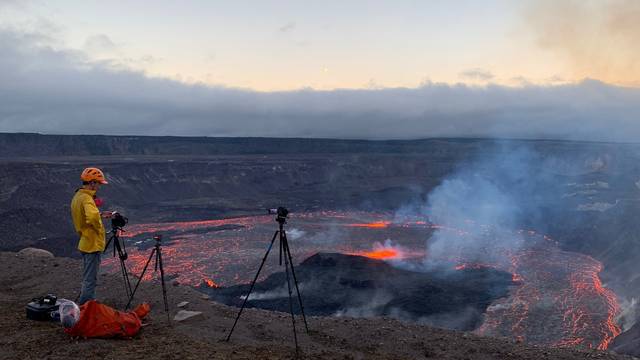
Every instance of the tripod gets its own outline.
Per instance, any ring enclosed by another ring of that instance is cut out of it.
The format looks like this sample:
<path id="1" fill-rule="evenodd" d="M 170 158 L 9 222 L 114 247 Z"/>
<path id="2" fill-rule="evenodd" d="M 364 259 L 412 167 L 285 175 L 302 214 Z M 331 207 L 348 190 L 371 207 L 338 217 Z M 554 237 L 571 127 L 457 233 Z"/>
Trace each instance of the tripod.
<path id="1" fill-rule="evenodd" d="M 284 254 L 286 279 L 288 288 L 289 306 L 291 316 L 296 352 L 296 356 L 298 353 L 298 346 L 297 333 L 293 308 L 292 291 L 289 272 L 290 270 L 294 282 L 300 308 L 307 334 L 309 331 L 307 322 L 295 272 L 292 258 L 284 226 L 288 213 L 286 208 L 281 207 L 276 210 L 269 210 L 270 213 L 277 212 L 276 220 L 279 224 L 279 229 L 275 232 L 268 248 L 264 256 L 257 272 L 252 282 L 248 293 L 244 300 L 233 325 L 226 339 L 227 343 L 229 341 L 237 323 L 244 309 L 261 271 L 276 239 L 279 238 L 279 265 L 282 266 L 282 259 Z"/>
<path id="2" fill-rule="evenodd" d="M 129 279 L 128 272 L 126 268 L 125 260 L 127 260 L 128 256 L 124 244 L 124 240 L 122 243 L 119 238 L 119 233 L 124 230 L 119 226 L 114 226 L 112 223 L 112 230 L 109 232 L 112 234 L 107 243 L 105 247 L 105 252 L 111 242 L 113 242 L 113 257 L 116 257 L 117 253 L 120 262 L 120 266 L 123 277 L 126 294 L 128 299 L 132 296 L 133 292 L 132 293 L 131 283 Z"/>
<path id="3" fill-rule="evenodd" d="M 128 310 L 129 307 L 139 286 L 152 259 L 155 259 L 154 266 L 154 271 L 160 270 L 160 274 L 162 290 L 163 294 L 164 308 L 167 316 L 168 323 L 171 324 L 169 312 L 165 282 L 161 248 L 161 235 L 157 235 L 153 237 L 156 242 L 154 246 L 133 291 L 130 296 L 127 304 L 124 310 Z"/>

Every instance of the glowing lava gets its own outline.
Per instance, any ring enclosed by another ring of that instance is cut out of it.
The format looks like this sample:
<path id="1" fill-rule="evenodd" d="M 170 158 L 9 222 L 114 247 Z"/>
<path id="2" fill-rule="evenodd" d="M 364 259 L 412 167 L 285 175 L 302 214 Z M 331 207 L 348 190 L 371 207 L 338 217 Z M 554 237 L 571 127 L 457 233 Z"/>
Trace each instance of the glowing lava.
<path id="1" fill-rule="evenodd" d="M 208 287 L 213 288 L 218 288 L 219 286 L 219 285 L 215 283 L 212 279 L 209 279 L 205 278 L 203 280 Z"/>
<path id="2" fill-rule="evenodd" d="M 512 256 L 512 264 L 508 270 L 519 283 L 508 298 L 499 300 L 487 309 L 484 323 L 476 332 L 483 335 L 494 336 L 506 336 L 531 343 L 557 347 L 580 346 L 589 348 L 606 349 L 615 336 L 621 332 L 614 320 L 620 311 L 615 295 L 610 290 L 603 288 L 598 274 L 602 269 L 601 263 L 586 255 L 562 251 L 554 248 L 524 250 Z"/>
<path id="3" fill-rule="evenodd" d="M 377 222 L 365 223 L 357 223 L 347 224 L 348 227 L 353 227 L 372 228 L 378 228 L 378 229 L 382 228 L 386 228 L 392 223 L 388 221 L 375 221 Z"/>
<path id="4" fill-rule="evenodd" d="M 356 255 L 364 256 L 369 258 L 383 260 L 398 258 L 400 254 L 398 250 L 391 248 L 384 248 L 366 252 L 356 253 Z"/>
<path id="5" fill-rule="evenodd" d="M 503 234 L 492 233 L 486 225 L 468 224 L 462 229 L 433 224 L 418 218 L 402 223 L 388 221 L 394 214 L 377 214 L 358 212 L 323 212 L 292 214 L 288 227 L 294 260 L 299 262 L 318 252 L 339 252 L 383 260 L 402 260 L 422 263 L 425 258 L 425 241 L 435 231 L 444 232 L 461 239 L 483 235 L 490 239 L 498 235 L 523 239 L 524 246 L 517 249 L 498 249 L 492 246 L 470 249 L 483 252 L 481 262 L 463 255 L 455 258 L 430 260 L 446 261 L 458 270 L 490 267 L 511 273 L 515 284 L 509 296 L 493 303 L 487 310 L 484 323 L 476 332 L 483 335 L 509 337 L 535 344 L 560 347 L 577 346 L 606 349 L 613 338 L 621 332 L 614 320 L 620 311 L 614 292 L 603 287 L 599 275 L 603 265 L 589 256 L 560 250 L 558 243 L 529 229 Z M 277 225 L 271 215 L 228 219 L 156 224 L 130 224 L 122 237 L 126 242 L 129 255 L 127 266 L 131 274 L 140 274 L 154 243 L 151 236 L 159 232 L 165 235 L 162 246 L 165 273 L 186 285 L 227 286 L 251 281 Z M 272 253 L 261 275 L 265 277 L 282 269 L 277 263 L 277 255 Z M 115 273 L 119 270 L 118 260 L 109 256 L 103 263 Z M 152 262 L 144 280 L 157 277 Z M 294 240 L 293 233 L 302 234 Z M 393 238 L 391 246 L 385 242 Z"/>

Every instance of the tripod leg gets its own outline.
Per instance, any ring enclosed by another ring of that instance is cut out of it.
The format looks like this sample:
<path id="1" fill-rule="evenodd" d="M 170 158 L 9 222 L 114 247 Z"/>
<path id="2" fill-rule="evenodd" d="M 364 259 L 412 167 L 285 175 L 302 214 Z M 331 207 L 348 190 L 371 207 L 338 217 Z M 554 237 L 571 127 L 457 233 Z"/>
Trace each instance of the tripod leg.
<path id="1" fill-rule="evenodd" d="M 161 250 L 158 245 L 156 253 L 156 264 L 159 264 L 160 273 L 163 296 L 165 311 L 167 315 L 168 323 L 171 324 L 171 323 L 167 298 L 167 294 L 165 284 L 163 265 L 162 258 Z"/>
<path id="2" fill-rule="evenodd" d="M 141 282 L 151 260 L 154 256 L 156 249 L 154 248 L 151 253 L 147 261 L 139 278 L 133 291 L 125 308 L 125 310 L 128 310 L 130 305 Z"/>
<path id="3" fill-rule="evenodd" d="M 111 235 L 111 236 L 107 242 L 104 249 L 105 249 L 104 251 L 105 253 L 108 248 L 115 235 Z M 113 230 L 110 232 L 113 233 Z"/>
<path id="4" fill-rule="evenodd" d="M 132 290 L 126 267 L 125 261 L 121 258 L 120 261 L 121 272 L 123 276 L 124 281 L 125 291 L 128 299 L 129 298 L 130 298 L 132 294 Z"/>
<path id="5" fill-rule="evenodd" d="M 283 245 L 282 241 L 280 241 L 279 242 L 279 264 L 281 267 L 282 263 L 283 249 Z M 284 230 L 283 231 L 281 227 L 280 233 L 281 235 Z M 282 239 L 282 236 L 280 236 L 280 240 Z"/>
<path id="6" fill-rule="evenodd" d="M 125 262 L 126 256 L 122 249 L 119 238 L 116 231 L 112 236 L 109 242 L 113 241 L 113 245 L 114 257 L 117 255 L 119 259 L 120 263 L 121 273 L 122 274 L 127 298 L 130 298 L 132 293 L 132 289 Z"/>
<path id="7" fill-rule="evenodd" d="M 114 239 L 113 251 L 113 257 L 116 257 L 117 255 L 117 246 L 115 242 L 115 240 Z M 115 234 L 114 233 L 113 238 L 115 239 L 117 235 Z"/>
<path id="8" fill-rule="evenodd" d="M 291 273 L 292 273 L 295 286 L 300 307 L 303 319 L 305 326 L 306 332 L 309 333 L 308 325 L 307 322 L 304 310 L 303 302 L 302 301 L 300 292 L 297 279 L 294 268 L 292 256 L 290 250 L 288 243 L 288 240 L 284 232 L 284 246 L 285 254 L 288 258 L 291 265 Z"/>
<path id="9" fill-rule="evenodd" d="M 293 329 L 294 339 L 296 351 L 296 355 L 298 355 L 298 347 L 297 334 L 293 309 L 292 291 L 290 282 L 289 271 L 289 261 L 285 254 L 285 267 L 286 279 L 288 291 L 288 295 L 289 305 L 292 323 Z M 281 242 L 283 241 L 282 232 L 281 234 Z"/>
<path id="10" fill-rule="evenodd" d="M 227 343 L 229 341 L 231 336 L 247 302 L 262 269 L 264 265 L 269 253 L 271 250 L 273 245 L 276 238 L 280 231 L 276 231 L 274 234 L 269 246 L 264 256 L 257 272 L 251 284 L 249 291 L 246 296 L 236 318 L 232 327 L 226 339 Z"/>
<path id="11" fill-rule="evenodd" d="M 112 237 L 114 246 L 114 257 L 117 251 L 117 255 L 120 261 L 121 271 L 125 285 L 125 289 L 128 299 L 131 295 L 132 289 L 125 262 L 126 256 L 126 252 L 124 252 L 118 236 L 116 231 Z"/>
<path id="12" fill-rule="evenodd" d="M 128 291 L 131 296 L 133 295 L 132 287 L 131 284 L 128 271 L 127 272 L 126 266 L 124 261 L 123 259 L 122 264 L 123 268 L 124 276 L 127 286 Z"/>

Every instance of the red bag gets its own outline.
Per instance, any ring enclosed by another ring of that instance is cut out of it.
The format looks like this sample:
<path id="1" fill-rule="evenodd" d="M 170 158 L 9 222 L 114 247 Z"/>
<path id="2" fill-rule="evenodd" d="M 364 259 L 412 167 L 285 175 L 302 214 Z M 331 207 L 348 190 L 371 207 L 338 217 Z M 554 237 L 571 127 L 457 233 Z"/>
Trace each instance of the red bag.
<path id="1" fill-rule="evenodd" d="M 80 306 L 80 317 L 77 323 L 73 327 L 63 330 L 69 335 L 90 338 L 131 337 L 137 334 L 141 327 L 141 319 L 145 317 L 150 311 L 150 306 L 145 303 L 141 304 L 132 311 L 127 313 L 118 311 L 106 305 L 98 303 L 94 300 L 91 300 Z"/>

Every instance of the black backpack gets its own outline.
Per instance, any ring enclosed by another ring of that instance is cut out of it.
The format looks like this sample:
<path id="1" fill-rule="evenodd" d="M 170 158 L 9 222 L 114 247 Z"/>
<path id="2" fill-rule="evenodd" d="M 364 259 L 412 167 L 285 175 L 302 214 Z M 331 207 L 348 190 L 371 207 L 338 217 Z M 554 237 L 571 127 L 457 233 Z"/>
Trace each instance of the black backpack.
<path id="1" fill-rule="evenodd" d="M 51 294 L 46 295 L 41 297 L 35 298 L 26 306 L 26 315 L 28 319 L 42 321 L 59 321 L 59 307 L 60 303 L 55 295 Z"/>

